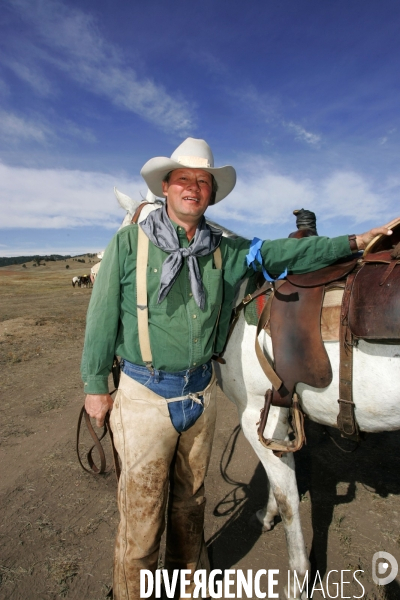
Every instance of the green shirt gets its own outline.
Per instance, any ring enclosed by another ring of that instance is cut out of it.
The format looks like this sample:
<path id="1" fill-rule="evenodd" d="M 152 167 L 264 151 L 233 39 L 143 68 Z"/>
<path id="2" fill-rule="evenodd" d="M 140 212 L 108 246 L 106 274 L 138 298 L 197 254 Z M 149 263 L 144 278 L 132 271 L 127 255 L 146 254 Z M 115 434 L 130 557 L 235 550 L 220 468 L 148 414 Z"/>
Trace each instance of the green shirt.
<path id="1" fill-rule="evenodd" d="M 168 254 L 159 249 L 150 242 L 147 275 L 149 322 L 149 331 L 154 369 L 170 372 L 181 371 L 207 362 L 214 353 L 222 350 L 227 336 L 231 312 L 241 281 L 254 271 L 247 267 L 245 258 L 249 251 L 250 241 L 242 238 L 233 239 L 221 238 L 222 270 L 216 269 L 212 255 L 198 258 L 206 299 L 204 310 L 199 309 L 191 293 L 186 258 L 180 272 L 167 297 L 159 304 L 157 302 L 162 265 Z M 122 229 L 114 236 L 106 250 L 93 291 L 88 310 L 84 349 L 82 358 L 81 371 L 87 394 L 103 394 L 108 392 L 108 377 L 115 354 L 133 363 L 143 365 L 139 347 L 136 300 L 136 261 L 138 225 L 134 224 Z M 301 273 L 322 268 L 351 253 L 347 236 L 328 238 L 315 236 L 301 239 L 283 239 L 263 242 L 261 252 L 266 270 L 271 274 L 279 275 L 287 268 L 289 272 Z M 173 223 L 178 235 L 180 246 L 186 248 L 189 244 L 184 229 Z"/>

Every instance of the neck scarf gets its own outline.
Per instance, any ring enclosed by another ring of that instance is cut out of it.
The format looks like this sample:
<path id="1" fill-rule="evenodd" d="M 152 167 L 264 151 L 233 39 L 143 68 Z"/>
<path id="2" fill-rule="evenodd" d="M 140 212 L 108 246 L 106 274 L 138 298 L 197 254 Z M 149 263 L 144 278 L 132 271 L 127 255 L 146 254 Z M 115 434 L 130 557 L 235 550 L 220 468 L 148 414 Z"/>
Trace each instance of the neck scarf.
<path id="1" fill-rule="evenodd" d="M 213 253 L 220 244 L 222 232 L 209 226 L 203 216 L 198 226 L 193 241 L 189 247 L 183 249 L 179 245 L 179 238 L 168 216 L 165 204 L 161 209 L 152 211 L 144 221 L 139 225 L 153 244 L 165 252 L 170 254 L 163 264 L 158 299 L 158 303 L 162 302 L 167 295 L 178 276 L 183 264 L 183 258 L 187 258 L 189 273 L 189 279 L 194 299 L 199 308 L 203 311 L 205 303 L 205 293 L 198 264 L 197 257 L 206 256 Z"/>

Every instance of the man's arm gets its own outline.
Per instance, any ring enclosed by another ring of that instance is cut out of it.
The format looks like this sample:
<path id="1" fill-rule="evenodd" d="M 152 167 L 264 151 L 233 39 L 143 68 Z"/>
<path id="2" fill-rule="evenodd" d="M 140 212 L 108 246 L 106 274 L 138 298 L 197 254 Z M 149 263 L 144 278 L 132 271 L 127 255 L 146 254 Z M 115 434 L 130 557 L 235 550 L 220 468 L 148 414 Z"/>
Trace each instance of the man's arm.
<path id="1" fill-rule="evenodd" d="M 98 414 L 92 414 L 92 403 L 89 403 L 88 414 L 102 420 L 102 405 L 112 406 L 112 400 L 108 393 L 108 377 L 113 363 L 120 316 L 120 295 L 121 291 L 120 282 L 120 262 L 124 263 L 125 253 L 121 248 L 119 237 L 115 235 L 109 245 L 104 257 L 102 267 L 96 279 L 96 286 L 94 286 L 87 315 L 84 349 L 81 364 L 81 371 L 85 393 L 94 397 L 108 397 L 107 402 L 98 403 Z"/>
<path id="2" fill-rule="evenodd" d="M 386 226 L 374 228 L 365 233 L 356 235 L 352 245 L 348 236 L 341 236 L 330 238 L 319 236 L 315 236 L 299 239 L 288 238 L 270 241 L 265 240 L 260 248 L 264 266 L 269 274 L 278 275 L 287 270 L 293 273 L 303 273 L 316 270 L 325 267 L 358 250 L 363 250 L 378 234 L 391 235 L 392 231 Z"/>

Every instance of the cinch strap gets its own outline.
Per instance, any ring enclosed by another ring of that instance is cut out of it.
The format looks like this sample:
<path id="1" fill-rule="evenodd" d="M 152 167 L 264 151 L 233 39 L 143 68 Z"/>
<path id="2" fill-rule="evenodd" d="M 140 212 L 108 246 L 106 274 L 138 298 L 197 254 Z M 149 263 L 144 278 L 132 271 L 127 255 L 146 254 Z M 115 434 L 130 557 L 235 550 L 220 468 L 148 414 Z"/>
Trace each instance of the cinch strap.
<path id="1" fill-rule="evenodd" d="M 275 278 L 271 277 L 265 269 L 264 270 L 263 261 L 260 250 L 263 242 L 261 239 L 254 237 L 250 245 L 249 253 L 246 257 L 246 261 L 248 266 L 252 266 L 255 271 L 257 271 L 256 261 L 261 265 L 264 277 L 267 281 L 272 282 L 283 279 L 287 276 L 287 267 L 282 274 Z"/>
<path id="2" fill-rule="evenodd" d="M 147 278 L 148 253 L 149 243 L 149 239 L 144 232 L 141 227 L 138 227 L 137 265 L 137 308 L 138 328 L 139 346 L 143 362 L 150 371 L 153 371 L 153 362 L 150 341 L 148 322 Z M 217 247 L 214 253 L 214 264 L 217 269 L 222 269 L 222 257 L 220 247 Z M 218 324 L 219 316 L 218 314 L 217 324 Z"/>

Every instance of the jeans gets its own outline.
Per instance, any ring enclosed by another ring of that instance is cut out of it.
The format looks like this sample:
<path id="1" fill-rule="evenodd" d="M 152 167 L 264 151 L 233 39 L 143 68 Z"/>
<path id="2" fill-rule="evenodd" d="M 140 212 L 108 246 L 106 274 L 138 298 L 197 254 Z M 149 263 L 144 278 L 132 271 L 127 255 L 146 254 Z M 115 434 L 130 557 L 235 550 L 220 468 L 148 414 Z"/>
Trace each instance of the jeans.
<path id="1" fill-rule="evenodd" d="M 212 368 L 211 361 L 198 367 L 174 373 L 170 373 L 159 370 L 155 370 L 151 372 L 144 366 L 136 365 L 122 358 L 121 363 L 121 368 L 124 373 L 153 392 L 167 400 L 173 398 L 184 396 L 188 396 L 203 391 L 211 381 L 212 373 Z M 168 408 L 171 421 L 176 431 L 180 433 L 188 430 L 197 420 L 202 414 L 204 410 L 204 397 L 200 395 L 194 399 L 190 398 L 176 401 L 168 402 Z"/>

